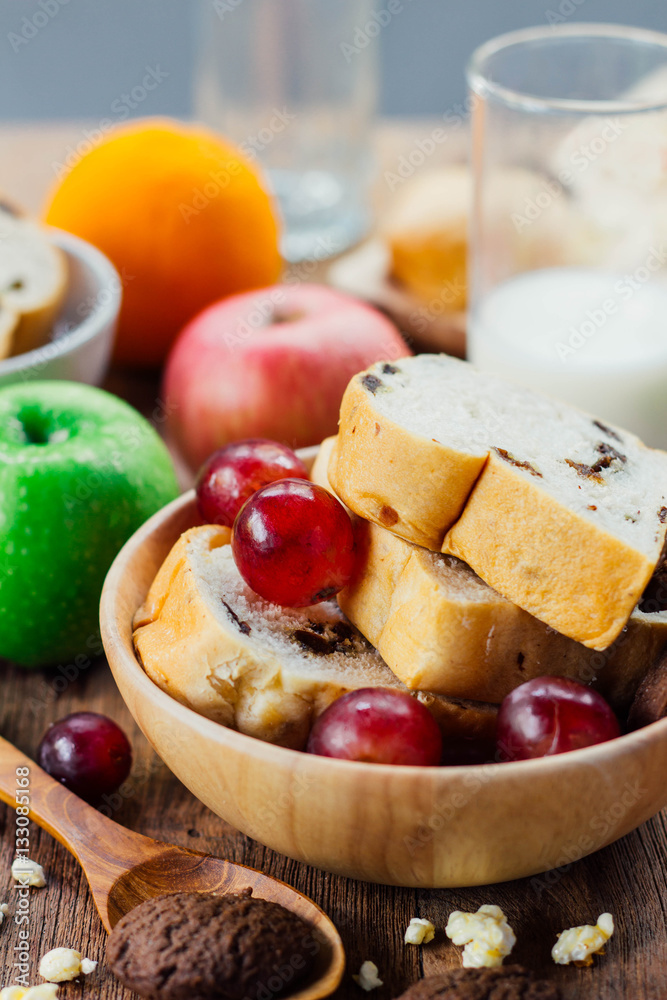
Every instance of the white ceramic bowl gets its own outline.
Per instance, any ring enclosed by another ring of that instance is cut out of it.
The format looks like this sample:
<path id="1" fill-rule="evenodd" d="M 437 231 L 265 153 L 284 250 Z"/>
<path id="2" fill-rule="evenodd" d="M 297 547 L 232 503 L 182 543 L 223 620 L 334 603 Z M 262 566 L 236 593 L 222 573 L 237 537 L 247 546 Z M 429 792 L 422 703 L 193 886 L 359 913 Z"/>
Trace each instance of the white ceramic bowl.
<path id="1" fill-rule="evenodd" d="M 121 279 L 111 262 L 96 248 L 78 237 L 57 229 L 49 229 L 50 239 L 66 253 L 69 274 L 67 294 L 60 314 L 55 324 L 53 339 L 41 348 L 0 361 L 0 386 L 22 381 L 38 379 L 72 380 L 97 385 L 103 380 L 108 367 L 122 295 Z"/>

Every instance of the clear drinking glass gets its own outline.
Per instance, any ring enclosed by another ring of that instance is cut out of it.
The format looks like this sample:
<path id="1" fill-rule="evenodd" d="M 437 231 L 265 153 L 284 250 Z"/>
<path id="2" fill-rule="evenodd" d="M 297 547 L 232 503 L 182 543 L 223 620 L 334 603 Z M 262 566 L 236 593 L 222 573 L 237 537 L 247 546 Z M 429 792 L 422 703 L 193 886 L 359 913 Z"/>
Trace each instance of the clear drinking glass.
<path id="1" fill-rule="evenodd" d="M 371 0 L 200 0 L 200 42 L 195 88 L 195 115 L 237 142 L 251 159 L 257 158 L 267 173 L 281 206 L 285 227 L 283 254 L 288 260 L 319 259 L 338 253 L 363 236 L 370 222 L 368 191 L 372 168 L 369 140 L 377 93 L 377 44 L 372 40 L 382 27 L 374 17 Z"/>
<path id="2" fill-rule="evenodd" d="M 651 444 L 667 447 L 667 34 L 609 25 L 579 24 L 514 31 L 484 44 L 473 55 L 467 71 L 472 100 L 472 138 L 475 193 L 471 238 L 468 358 L 475 364 L 569 401 L 634 431 Z"/>

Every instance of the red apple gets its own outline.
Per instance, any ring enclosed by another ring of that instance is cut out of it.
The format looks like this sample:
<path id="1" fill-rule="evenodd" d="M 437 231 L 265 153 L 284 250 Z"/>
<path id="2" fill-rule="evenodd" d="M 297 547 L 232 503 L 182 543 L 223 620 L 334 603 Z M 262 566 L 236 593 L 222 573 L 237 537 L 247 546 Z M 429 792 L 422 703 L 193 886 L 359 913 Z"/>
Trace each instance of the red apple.
<path id="1" fill-rule="evenodd" d="M 184 327 L 168 358 L 163 389 L 170 435 L 190 465 L 196 469 L 214 450 L 236 439 L 264 437 L 280 441 L 296 448 L 315 444 L 336 432 L 341 398 L 352 375 L 383 359 L 390 361 L 412 353 L 393 324 L 376 310 L 351 297 L 326 287 L 306 283 L 279 285 L 227 298 L 205 309 Z"/>

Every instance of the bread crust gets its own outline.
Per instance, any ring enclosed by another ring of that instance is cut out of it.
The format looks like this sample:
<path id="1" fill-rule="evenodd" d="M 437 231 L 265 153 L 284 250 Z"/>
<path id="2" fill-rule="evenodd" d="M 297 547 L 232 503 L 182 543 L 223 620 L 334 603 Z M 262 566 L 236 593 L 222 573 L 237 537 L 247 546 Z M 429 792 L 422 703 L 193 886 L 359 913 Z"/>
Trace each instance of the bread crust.
<path id="1" fill-rule="evenodd" d="M 0 226 L 11 247 L 14 234 L 19 236 L 18 248 L 19 260 L 14 273 L 23 283 L 15 289 L 10 286 L 3 294 L 3 306 L 16 315 L 11 338 L 4 337 L 4 345 L 0 342 L 0 356 L 19 355 L 42 346 L 48 339 L 66 296 L 69 276 L 67 258 L 63 251 L 49 240 L 46 231 L 34 223 L 7 213 L 0 208 Z M 31 258 L 30 267 L 26 261 L 28 253 Z"/>
<path id="2" fill-rule="evenodd" d="M 469 454 L 414 433 L 379 414 L 372 400 L 381 379 L 381 364 L 353 377 L 343 399 L 338 440 L 329 464 L 329 478 L 336 493 L 355 513 L 418 545 L 457 556 L 471 566 L 482 579 L 502 595 L 559 632 L 596 651 L 607 649 L 621 633 L 657 565 L 667 529 L 662 511 L 654 513 L 656 528 L 654 553 L 646 554 L 550 495 L 540 483 L 541 474 L 493 448 L 489 433 L 482 429 Z M 666 457 L 661 453 L 655 453 L 657 463 Z"/>
<path id="3" fill-rule="evenodd" d="M 510 466 L 492 451 L 460 517 L 446 535 L 442 549 L 468 563 L 485 582 L 530 613 L 539 617 L 553 628 L 596 650 L 604 650 L 616 639 L 642 594 L 654 570 L 654 563 L 595 524 L 572 511 L 542 490 L 538 480 Z M 571 583 L 574 578 L 577 582 L 575 597 Z M 561 543 L 567 537 L 567 547 Z"/>
<path id="4" fill-rule="evenodd" d="M 385 240 L 391 253 L 391 273 L 393 278 L 426 302 L 436 300 L 447 314 L 465 310 L 467 293 L 466 264 L 469 209 L 472 193 L 472 179 L 467 166 L 453 165 L 422 173 L 398 192 L 394 203 L 384 221 L 380 234 Z"/>
<path id="5" fill-rule="evenodd" d="M 207 525 L 186 531 L 170 551 L 134 620 L 134 640 L 136 652 L 148 676 L 161 688 L 177 700 L 210 719 L 260 739 L 296 749 L 304 749 L 313 720 L 336 699 L 352 689 L 380 684 L 406 690 L 378 658 L 376 676 L 371 677 L 360 661 L 357 670 L 349 671 L 345 679 L 333 669 L 328 676 L 291 667 L 263 643 L 260 648 L 254 638 L 220 615 L 218 605 L 225 595 L 210 592 L 202 577 L 201 566 L 209 551 L 230 543 L 230 529 Z M 496 706 L 448 699 L 438 694 L 419 692 L 414 696 L 429 708 L 447 738 L 473 737 L 492 741 L 495 730 Z"/>
<path id="6" fill-rule="evenodd" d="M 417 437 L 389 419 L 376 413 L 370 403 L 369 392 L 363 385 L 364 372 L 351 379 L 342 401 L 338 445 L 331 457 L 328 473 L 332 488 L 356 514 L 390 529 L 408 540 L 435 550 L 440 550 L 446 530 L 460 514 L 486 460 L 486 450 L 478 455 L 466 454 L 435 441 Z"/>
<path id="7" fill-rule="evenodd" d="M 451 558 L 436 555 L 401 539 L 372 523 L 358 520 L 355 527 L 359 548 L 359 562 L 351 584 L 339 594 L 339 604 L 347 616 L 375 646 L 393 671 L 410 690 L 424 689 L 451 697 L 498 704 L 513 688 L 534 677 L 551 674 L 571 677 L 598 688 L 620 714 L 627 709 L 640 682 L 667 640 L 667 613 L 646 614 L 636 611 L 618 641 L 604 652 L 597 652 L 555 631 L 475 578 L 473 572 Z M 455 579 L 451 585 L 447 582 L 448 566 Z M 466 596 L 466 576 L 470 578 L 470 595 Z"/>

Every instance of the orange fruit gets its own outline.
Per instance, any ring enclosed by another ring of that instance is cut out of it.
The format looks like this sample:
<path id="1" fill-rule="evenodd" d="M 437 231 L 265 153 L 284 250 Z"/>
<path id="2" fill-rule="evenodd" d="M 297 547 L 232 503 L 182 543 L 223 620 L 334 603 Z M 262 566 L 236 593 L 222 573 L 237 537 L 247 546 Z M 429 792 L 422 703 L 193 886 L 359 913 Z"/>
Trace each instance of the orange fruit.
<path id="1" fill-rule="evenodd" d="M 282 268 L 278 245 L 278 227 L 273 204 L 257 172 L 234 147 L 200 125 L 192 126 L 170 120 L 148 119 L 120 128 L 77 161 L 51 194 L 44 221 L 81 237 L 100 248 L 117 267 L 123 286 L 123 302 L 113 357 L 119 362 L 143 367 L 160 364 L 182 326 L 204 307 L 228 295 L 276 283 Z"/>

